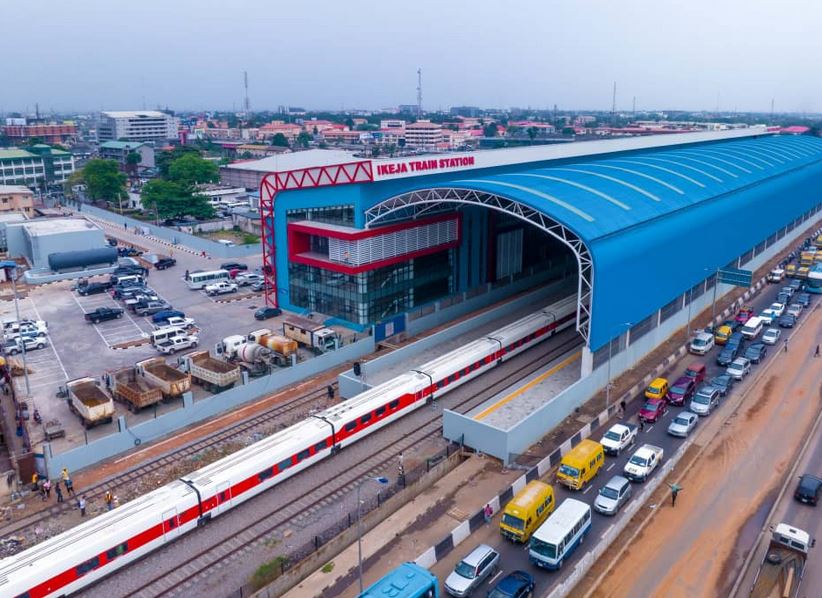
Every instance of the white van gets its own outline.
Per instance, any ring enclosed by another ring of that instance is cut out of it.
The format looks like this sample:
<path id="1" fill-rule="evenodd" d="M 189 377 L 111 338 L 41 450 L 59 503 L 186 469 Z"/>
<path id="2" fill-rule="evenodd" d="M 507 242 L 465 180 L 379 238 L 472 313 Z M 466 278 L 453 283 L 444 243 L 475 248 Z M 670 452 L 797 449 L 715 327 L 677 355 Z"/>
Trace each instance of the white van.
<path id="1" fill-rule="evenodd" d="M 113 283 L 117 285 L 126 285 L 134 283 L 143 283 L 143 279 L 142 276 L 136 275 L 124 275 L 122 276 L 112 276 L 111 278 Z"/>
<path id="2" fill-rule="evenodd" d="M 765 322 L 763 318 L 756 316 L 749 319 L 741 330 L 742 335 L 751 339 L 757 338 L 761 333 Z"/>
<path id="3" fill-rule="evenodd" d="M 154 330 L 151 335 L 151 344 L 155 346 L 160 343 L 175 337 L 187 335 L 184 328 L 176 326 L 167 326 Z"/>

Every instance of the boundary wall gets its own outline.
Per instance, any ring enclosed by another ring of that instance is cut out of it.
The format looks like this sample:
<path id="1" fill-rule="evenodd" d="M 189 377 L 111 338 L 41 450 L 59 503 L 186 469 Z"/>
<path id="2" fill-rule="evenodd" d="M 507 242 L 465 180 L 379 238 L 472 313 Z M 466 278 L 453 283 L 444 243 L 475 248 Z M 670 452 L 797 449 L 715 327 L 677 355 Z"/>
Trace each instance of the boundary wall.
<path id="1" fill-rule="evenodd" d="M 245 377 L 241 385 L 195 402 L 191 393 L 184 394 L 182 407 L 150 420 L 128 428 L 124 417 L 118 417 L 118 431 L 87 444 L 56 455 L 52 453 L 50 443 L 43 443 L 46 471 L 51 478 L 58 478 L 63 466 L 72 471 L 78 470 L 127 451 L 145 442 L 155 440 L 179 430 L 243 405 L 288 386 L 312 377 L 319 372 L 336 366 L 346 361 L 360 358 L 375 351 L 374 337 L 370 336 L 296 365 L 250 381 Z"/>
<path id="2" fill-rule="evenodd" d="M 476 450 L 499 458 L 507 465 L 557 425 L 575 409 L 591 398 L 608 383 L 608 366 L 607 361 L 512 427 L 505 430 L 448 409 L 443 411 L 443 435 L 448 440 L 462 443 Z M 656 326 L 632 343 L 629 332 L 613 341 L 614 349 L 611 358 L 611 381 L 637 363 L 678 330 L 687 326 L 692 316 L 711 306 L 714 291 L 706 291 L 704 285 L 698 297 L 691 297 L 690 306 L 681 296 L 682 308 L 661 322 L 661 311 L 656 312 Z M 755 270 L 809 232 L 815 230 L 818 222 L 809 227 L 796 226 L 761 252 L 752 251 L 750 260 L 737 264 Z M 734 305 L 717 315 L 716 321 L 721 322 L 768 283 L 763 275 Z M 614 402 L 633 399 L 655 375 L 647 375 L 642 386 L 622 397 L 613 397 Z M 734 288 L 730 284 L 717 291 L 717 301 Z M 682 354 L 686 351 L 690 336 L 683 338 Z M 799 222 L 811 221 L 811 215 L 807 213 Z M 669 360 L 654 371 L 663 371 Z"/>

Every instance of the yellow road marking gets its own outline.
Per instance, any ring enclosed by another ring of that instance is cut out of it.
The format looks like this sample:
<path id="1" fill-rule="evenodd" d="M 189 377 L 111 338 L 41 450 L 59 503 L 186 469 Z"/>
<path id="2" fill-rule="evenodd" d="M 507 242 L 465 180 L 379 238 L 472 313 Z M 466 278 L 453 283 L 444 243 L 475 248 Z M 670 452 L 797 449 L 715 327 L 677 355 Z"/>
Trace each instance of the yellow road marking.
<path id="1" fill-rule="evenodd" d="M 564 360 L 546 372 L 540 375 L 528 383 L 497 402 L 485 409 L 474 417 L 475 420 L 480 420 L 486 417 L 501 407 L 519 396 L 534 386 L 540 383 L 557 372 L 566 367 L 571 363 L 579 359 L 581 355 L 581 351 L 579 351 Z"/>

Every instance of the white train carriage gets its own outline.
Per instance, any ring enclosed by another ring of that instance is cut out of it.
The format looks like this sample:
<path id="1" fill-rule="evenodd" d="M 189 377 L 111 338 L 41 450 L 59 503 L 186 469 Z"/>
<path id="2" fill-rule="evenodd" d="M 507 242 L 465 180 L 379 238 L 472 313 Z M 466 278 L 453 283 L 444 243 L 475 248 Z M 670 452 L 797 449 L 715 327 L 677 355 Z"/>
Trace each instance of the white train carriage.
<path id="1" fill-rule="evenodd" d="M 512 323 L 489 334 L 487 338 L 494 340 L 499 344 L 499 362 L 505 361 L 535 345 L 549 338 L 561 330 L 573 324 L 576 312 L 576 301 L 574 297 L 569 297 L 561 300 L 537 312 L 524 317 Z"/>
<path id="2" fill-rule="evenodd" d="M 0 596 L 18 598 L 48 598 L 62 596 L 75 592 L 152 551 L 196 526 L 196 520 L 185 521 L 186 513 L 197 507 L 196 493 L 182 482 L 175 481 L 104 514 L 93 518 L 59 535 L 46 540 L 24 551 L 0 560 Z"/>
<path id="3" fill-rule="evenodd" d="M 499 347 L 498 343 L 486 338 L 482 338 L 439 357 L 420 366 L 413 371 L 425 376 L 430 387 L 424 393 L 424 397 L 433 399 L 459 386 L 483 373 L 496 364 L 496 353 Z"/>

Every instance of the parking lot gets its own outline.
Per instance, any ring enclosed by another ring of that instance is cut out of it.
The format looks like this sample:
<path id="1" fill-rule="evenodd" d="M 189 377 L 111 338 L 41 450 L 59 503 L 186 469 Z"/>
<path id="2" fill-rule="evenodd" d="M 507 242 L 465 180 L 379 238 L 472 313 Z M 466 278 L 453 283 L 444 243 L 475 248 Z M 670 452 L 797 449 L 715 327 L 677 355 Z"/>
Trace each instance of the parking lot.
<path id="1" fill-rule="evenodd" d="M 91 325 L 97 332 L 102 340 L 109 348 L 141 340 L 147 340 L 152 328 L 147 318 L 134 317 L 127 309 L 122 318 Z M 76 293 L 71 293 L 72 297 L 84 314 L 102 307 L 116 308 L 121 306 L 118 302 L 111 298 L 110 294 L 104 293 L 84 297 Z"/>

